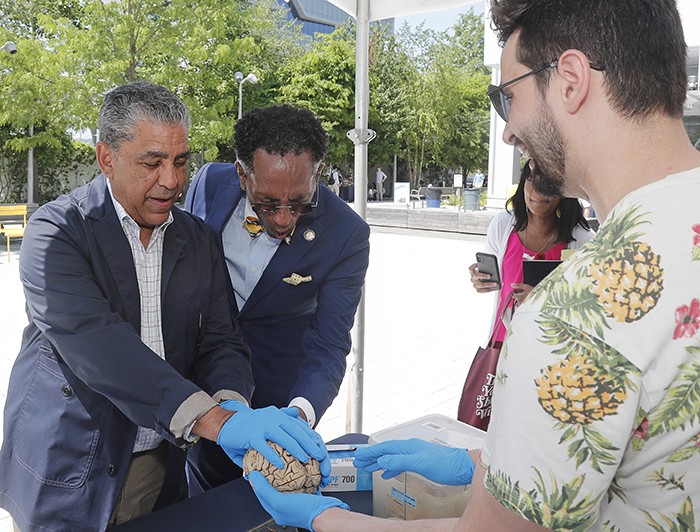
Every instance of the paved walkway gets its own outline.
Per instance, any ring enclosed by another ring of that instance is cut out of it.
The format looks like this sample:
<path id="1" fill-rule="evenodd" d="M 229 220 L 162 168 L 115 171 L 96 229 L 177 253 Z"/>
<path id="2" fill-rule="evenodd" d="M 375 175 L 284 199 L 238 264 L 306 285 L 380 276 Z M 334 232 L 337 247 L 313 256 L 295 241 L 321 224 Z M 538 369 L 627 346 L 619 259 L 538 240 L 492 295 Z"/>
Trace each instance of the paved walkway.
<path id="1" fill-rule="evenodd" d="M 485 337 L 491 315 L 492 297 L 475 293 L 468 279 L 467 268 L 474 260 L 474 253 L 482 249 L 484 237 L 458 234 L 401 230 L 372 227 L 370 264 L 366 281 L 365 368 L 363 424 L 362 431 L 368 434 L 428 414 L 455 415 L 462 385 L 476 347 Z M 0 407 L 4 407 L 9 372 L 20 345 L 22 329 L 26 323 L 24 300 L 18 276 L 18 241 L 12 245 L 12 259 L 9 263 L 4 252 L 0 256 Z M 322 419 L 318 428 L 325 441 L 346 433 L 346 409 L 348 394 L 347 377 L 336 400 Z M 0 532 L 11 532 L 7 514 L 0 509 Z M 352 354 L 347 361 L 352 364 Z"/>
<path id="2" fill-rule="evenodd" d="M 500 210 L 490 210 L 465 211 L 461 207 L 444 205 L 438 208 L 430 208 L 421 206 L 421 202 L 410 202 L 406 204 L 398 204 L 388 201 L 382 202 L 368 202 L 367 207 L 367 214 L 366 219 L 371 226 L 377 226 L 408 229 L 416 229 L 464 234 L 485 235 L 490 221 Z"/>

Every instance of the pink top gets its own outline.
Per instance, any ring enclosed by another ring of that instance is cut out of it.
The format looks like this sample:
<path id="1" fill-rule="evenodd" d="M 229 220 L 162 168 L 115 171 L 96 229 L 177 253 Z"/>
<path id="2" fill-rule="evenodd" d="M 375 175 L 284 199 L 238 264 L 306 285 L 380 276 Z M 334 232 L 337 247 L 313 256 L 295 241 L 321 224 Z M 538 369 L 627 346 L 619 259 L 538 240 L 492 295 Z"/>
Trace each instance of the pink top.
<path id="1" fill-rule="evenodd" d="M 506 330 L 498 317 L 501 316 L 505 302 L 512 289 L 510 284 L 523 282 L 523 268 L 522 264 L 524 259 L 523 255 L 526 253 L 531 256 L 536 256 L 536 260 L 561 260 L 561 253 L 567 246 L 561 242 L 557 243 L 544 253 L 537 253 L 524 247 L 516 231 L 513 231 L 508 240 L 501 270 L 502 285 L 497 316 L 498 322 L 494 330 L 494 339 L 497 341 L 503 341 Z"/>

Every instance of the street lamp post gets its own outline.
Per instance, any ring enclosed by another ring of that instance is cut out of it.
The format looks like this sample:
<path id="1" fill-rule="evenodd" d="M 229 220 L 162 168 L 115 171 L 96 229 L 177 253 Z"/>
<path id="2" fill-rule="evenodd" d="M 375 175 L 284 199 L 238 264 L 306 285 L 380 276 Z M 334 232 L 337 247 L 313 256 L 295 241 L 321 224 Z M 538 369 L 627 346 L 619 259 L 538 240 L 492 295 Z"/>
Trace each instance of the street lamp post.
<path id="1" fill-rule="evenodd" d="M 17 49 L 15 44 L 11 41 L 7 41 L 0 49 L 0 50 L 10 53 L 8 54 L 13 54 L 17 53 Z"/>
<path id="2" fill-rule="evenodd" d="M 27 179 L 27 203 L 33 203 L 34 174 L 33 169 L 34 163 L 33 148 L 29 147 L 28 152 Z M 17 54 L 17 48 L 13 41 L 7 41 L 0 47 L 0 51 L 6 52 L 10 54 Z M 33 124 L 30 124 L 28 131 L 29 138 L 33 136 Z"/>
<path id="3" fill-rule="evenodd" d="M 247 81 L 255 85 L 258 81 L 256 74 L 250 73 L 244 77 L 241 71 L 237 71 L 234 75 L 234 79 L 238 82 L 239 86 L 238 111 L 238 119 L 240 119 L 242 115 L 242 90 L 243 84 Z"/>

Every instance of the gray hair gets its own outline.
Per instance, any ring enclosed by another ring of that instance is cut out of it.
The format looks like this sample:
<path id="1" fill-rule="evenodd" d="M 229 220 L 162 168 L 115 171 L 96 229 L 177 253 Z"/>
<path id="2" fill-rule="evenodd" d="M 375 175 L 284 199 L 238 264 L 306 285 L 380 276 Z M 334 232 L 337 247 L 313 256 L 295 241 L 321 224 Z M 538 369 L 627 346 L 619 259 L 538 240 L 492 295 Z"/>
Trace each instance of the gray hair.
<path id="1" fill-rule="evenodd" d="M 172 125 L 181 125 L 188 131 L 190 124 L 190 115 L 185 105 L 179 97 L 161 85 L 143 81 L 139 81 L 120 86 L 107 93 L 98 115 L 99 140 L 105 143 L 114 150 L 118 150 L 122 142 L 132 140 L 134 131 L 140 122 L 145 120 Z"/>

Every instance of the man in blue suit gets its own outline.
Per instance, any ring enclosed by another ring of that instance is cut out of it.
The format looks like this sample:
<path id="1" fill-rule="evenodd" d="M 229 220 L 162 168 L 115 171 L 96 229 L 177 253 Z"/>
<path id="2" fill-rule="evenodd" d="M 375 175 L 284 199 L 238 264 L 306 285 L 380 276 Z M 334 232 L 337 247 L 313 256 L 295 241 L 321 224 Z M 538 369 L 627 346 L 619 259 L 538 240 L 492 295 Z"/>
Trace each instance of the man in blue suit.
<path id="1" fill-rule="evenodd" d="M 282 466 L 282 460 L 265 441 L 275 441 L 299 458 L 320 457 L 326 476 L 330 470 L 324 446 L 295 410 L 253 410 L 247 406 L 253 387 L 248 351 L 233 320 L 226 292 L 228 279 L 215 235 L 202 221 L 173 207 L 182 190 L 190 151 L 188 144 L 189 113 L 179 98 L 161 86 L 140 82 L 119 87 L 107 94 L 98 119 L 100 139 L 96 146 L 97 162 L 103 173 L 90 183 L 39 208 L 27 224 L 20 259 L 20 274 L 24 288 L 29 321 L 10 379 L 4 418 L 4 438 L 0 456 L 0 506 L 8 510 L 21 530 L 104 530 L 187 496 L 184 449 L 195 444 L 199 437 L 217 442 L 237 463 L 251 446 Z"/>
<path id="2" fill-rule="evenodd" d="M 204 166 L 193 179 L 187 194 L 186 209 L 202 218 L 219 235 L 232 285 L 231 300 L 246 343 L 251 349 L 255 389 L 251 403 L 256 408 L 269 405 L 297 407 L 301 417 L 314 427 L 337 394 L 345 372 L 347 355 L 351 347 L 350 332 L 363 285 L 369 257 L 369 226 L 326 186 L 319 184 L 329 137 L 312 112 L 287 105 L 253 109 L 236 123 L 234 140 L 237 156 L 235 164 L 211 163 Z M 217 485 L 236 474 L 215 465 L 207 467 L 203 458 L 191 456 L 191 460 L 205 488 Z"/>

